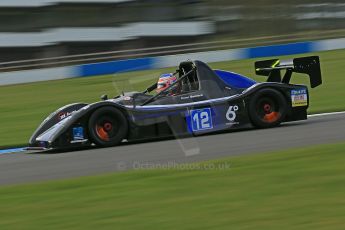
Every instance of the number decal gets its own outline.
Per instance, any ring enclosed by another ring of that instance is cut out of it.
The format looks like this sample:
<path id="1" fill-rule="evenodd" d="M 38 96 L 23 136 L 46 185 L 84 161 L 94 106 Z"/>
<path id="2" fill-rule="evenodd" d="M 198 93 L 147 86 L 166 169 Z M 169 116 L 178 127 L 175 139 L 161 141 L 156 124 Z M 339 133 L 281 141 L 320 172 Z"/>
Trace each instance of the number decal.
<path id="1" fill-rule="evenodd" d="M 210 108 L 203 108 L 205 109 L 192 110 L 190 111 L 191 123 L 191 127 L 193 131 L 199 131 L 208 129 L 212 129 L 213 127 L 212 121 L 211 110 Z"/>
<path id="2" fill-rule="evenodd" d="M 236 111 L 238 111 L 238 109 L 239 109 L 237 105 L 233 106 L 229 106 L 229 109 L 227 110 L 226 117 L 227 120 L 233 122 L 236 118 Z"/>
<path id="3" fill-rule="evenodd" d="M 204 128 L 207 128 L 205 129 L 210 128 L 210 122 L 209 124 L 210 118 L 210 117 L 208 113 L 206 112 L 201 112 L 200 114 L 201 122 L 201 126 L 204 130 Z"/>
<path id="4" fill-rule="evenodd" d="M 193 123 L 192 121 L 193 126 L 193 130 L 199 130 L 200 129 L 199 120 L 199 114 L 197 113 L 196 112 L 193 116 Z M 195 127 L 194 125 L 195 123 Z"/>

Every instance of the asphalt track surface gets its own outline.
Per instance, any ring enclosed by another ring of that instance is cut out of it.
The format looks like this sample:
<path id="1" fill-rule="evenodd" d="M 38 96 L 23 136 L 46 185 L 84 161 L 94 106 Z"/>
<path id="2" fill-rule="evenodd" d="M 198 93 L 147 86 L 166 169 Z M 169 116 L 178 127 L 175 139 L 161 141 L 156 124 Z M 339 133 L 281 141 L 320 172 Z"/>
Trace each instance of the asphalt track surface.
<path id="1" fill-rule="evenodd" d="M 93 148 L 85 150 L 62 153 L 40 153 L 30 152 L 12 153 L 0 155 L 0 185 L 5 185 L 36 182 L 57 179 L 72 178 L 82 176 L 87 176 L 126 170 L 153 167 L 158 167 L 166 165 L 177 165 L 178 163 L 195 162 L 237 155 L 260 153 L 276 150 L 345 141 L 345 112 L 336 114 L 326 114 L 319 116 L 313 116 L 304 121 L 283 124 L 279 127 L 270 129 L 250 130 L 231 132 L 213 135 L 202 136 L 194 138 L 174 139 L 131 144 L 127 143 L 117 147 L 97 149 Z"/>

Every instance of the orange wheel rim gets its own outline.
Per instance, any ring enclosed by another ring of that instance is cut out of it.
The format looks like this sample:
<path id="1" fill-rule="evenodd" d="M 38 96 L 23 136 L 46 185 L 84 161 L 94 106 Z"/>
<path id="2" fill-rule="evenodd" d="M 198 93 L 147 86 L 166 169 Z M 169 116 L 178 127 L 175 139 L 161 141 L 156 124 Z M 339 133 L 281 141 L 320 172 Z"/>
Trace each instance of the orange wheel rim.
<path id="1" fill-rule="evenodd" d="M 278 120 L 280 116 L 280 113 L 278 112 L 270 112 L 272 113 L 265 114 L 265 115 L 263 119 L 267 122 L 274 122 Z"/>
<path id="2" fill-rule="evenodd" d="M 109 141 L 109 136 L 107 132 L 105 131 L 104 127 L 96 125 L 96 132 L 97 134 L 101 139 L 105 141 Z"/>
<path id="3" fill-rule="evenodd" d="M 281 116 L 280 112 L 279 111 L 279 107 L 275 102 L 275 101 L 270 98 L 267 98 L 267 97 L 260 100 L 257 107 L 257 113 L 261 119 L 263 121 L 267 123 L 273 123 L 277 121 Z"/>

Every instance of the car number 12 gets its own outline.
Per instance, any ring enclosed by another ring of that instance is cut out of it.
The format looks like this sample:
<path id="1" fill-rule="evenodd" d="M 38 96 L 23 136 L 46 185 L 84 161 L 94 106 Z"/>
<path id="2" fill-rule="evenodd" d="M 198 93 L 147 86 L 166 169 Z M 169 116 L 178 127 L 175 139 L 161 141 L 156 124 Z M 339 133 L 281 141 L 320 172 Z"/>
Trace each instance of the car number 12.
<path id="1" fill-rule="evenodd" d="M 213 127 L 211 113 L 211 109 L 209 108 L 205 108 L 203 109 L 195 110 L 191 110 L 191 118 L 192 118 L 191 122 L 193 131 L 198 131 L 208 129 L 212 129 Z"/>

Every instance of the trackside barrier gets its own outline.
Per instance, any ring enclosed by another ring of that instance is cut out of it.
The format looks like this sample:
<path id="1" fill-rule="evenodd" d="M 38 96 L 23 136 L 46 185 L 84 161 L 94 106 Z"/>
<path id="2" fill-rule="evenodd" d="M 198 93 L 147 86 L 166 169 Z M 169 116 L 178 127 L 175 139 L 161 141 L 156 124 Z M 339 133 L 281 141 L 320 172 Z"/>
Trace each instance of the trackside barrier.
<path id="1" fill-rule="evenodd" d="M 209 63 L 223 61 L 275 56 L 299 54 L 304 53 L 341 49 L 345 49 L 345 38 L 340 38 L 336 39 L 332 39 L 308 42 L 303 42 L 275 45 L 246 48 L 211 51 L 172 55 L 122 60 L 97 63 L 80 65 L 54 68 L 39 69 L 0 73 L 0 85 L 7 85 L 23 83 L 53 80 L 77 77 L 87 77 L 124 72 L 162 68 L 175 66 L 180 62 L 189 59 L 197 59 Z"/>

